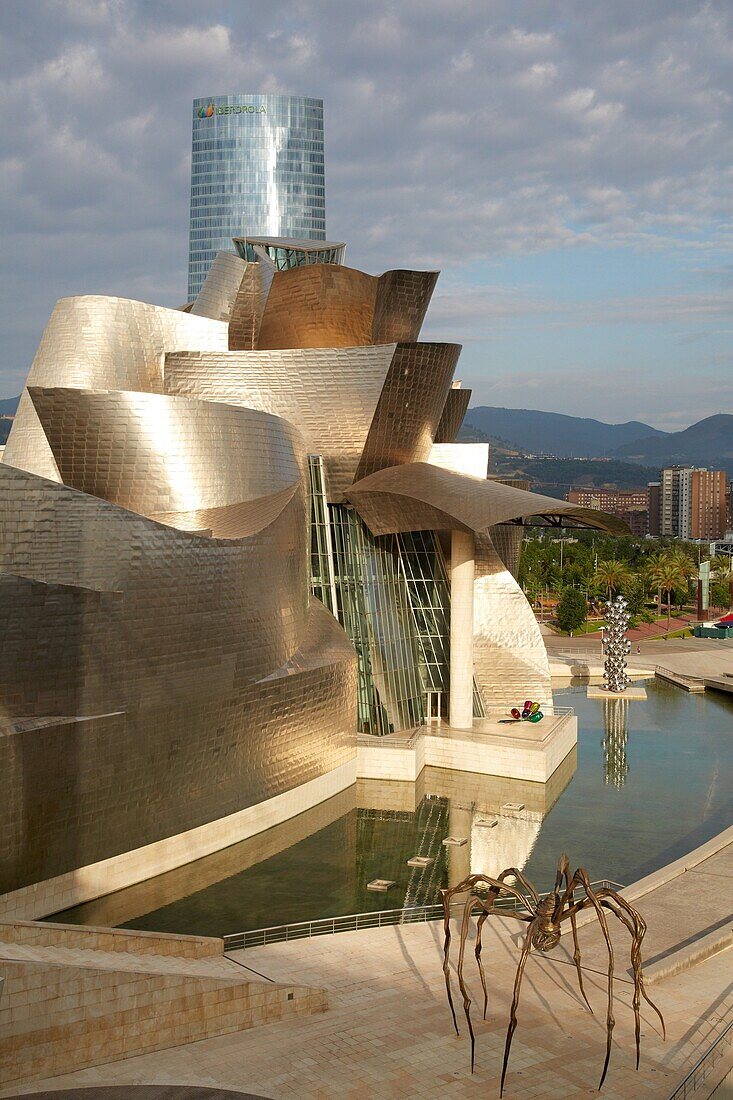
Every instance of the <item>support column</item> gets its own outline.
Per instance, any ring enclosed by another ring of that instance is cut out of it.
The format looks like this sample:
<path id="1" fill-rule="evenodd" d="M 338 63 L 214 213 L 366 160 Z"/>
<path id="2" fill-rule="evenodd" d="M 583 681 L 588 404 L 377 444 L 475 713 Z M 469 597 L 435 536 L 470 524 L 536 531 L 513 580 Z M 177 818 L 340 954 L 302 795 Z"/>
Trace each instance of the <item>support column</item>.
<path id="1" fill-rule="evenodd" d="M 450 630 L 450 677 L 449 722 L 452 727 L 471 730 L 473 719 L 473 613 L 475 538 L 473 534 L 460 531 L 452 531 L 451 537 L 450 589 L 451 601 Z"/>

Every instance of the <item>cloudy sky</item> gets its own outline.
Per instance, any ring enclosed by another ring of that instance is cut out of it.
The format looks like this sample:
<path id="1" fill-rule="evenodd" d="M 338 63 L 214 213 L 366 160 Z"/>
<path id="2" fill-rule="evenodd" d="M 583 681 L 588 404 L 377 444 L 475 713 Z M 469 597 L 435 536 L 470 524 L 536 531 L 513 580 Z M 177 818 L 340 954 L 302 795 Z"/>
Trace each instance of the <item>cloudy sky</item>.
<path id="1" fill-rule="evenodd" d="M 287 92 L 322 97 L 325 101 L 328 235 L 349 242 L 348 263 L 376 273 L 388 267 L 438 267 L 443 271 L 424 336 L 464 343 L 460 374 L 474 388 L 474 403 L 562 411 L 614 421 L 637 419 L 672 430 L 718 411 L 733 412 L 732 98 L 733 8 L 729 0 L 604 0 L 352 0 L 233 2 L 174 0 L 5 0 L 0 6 L 0 39 L 4 100 L 0 161 L 2 174 L 3 274 L 0 397 L 18 393 L 47 317 L 57 297 L 102 292 L 178 306 L 185 299 L 192 98 L 238 92 Z"/>

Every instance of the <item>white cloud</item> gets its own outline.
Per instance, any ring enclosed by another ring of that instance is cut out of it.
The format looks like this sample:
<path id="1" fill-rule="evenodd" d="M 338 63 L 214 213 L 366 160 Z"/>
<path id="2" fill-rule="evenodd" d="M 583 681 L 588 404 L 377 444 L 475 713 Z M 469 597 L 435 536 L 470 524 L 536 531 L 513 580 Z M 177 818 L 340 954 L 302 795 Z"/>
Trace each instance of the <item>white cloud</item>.
<path id="1" fill-rule="evenodd" d="M 710 266 L 725 266 L 721 252 L 731 244 L 733 123 L 730 80 L 733 10 L 727 0 L 691 5 L 684 0 L 614 0 L 604 5 L 578 0 L 511 1 L 371 0 L 273 0 L 265 6 L 216 0 L 204 6 L 191 0 L 37 0 L 27 5 L 0 5 L 0 57 L 5 75 L 2 143 L 4 262 L 14 290 L 6 299 L 0 392 L 17 391 L 49 302 L 77 287 L 149 288 L 150 297 L 178 305 L 185 286 L 191 98 L 215 92 L 269 90 L 323 96 L 326 105 L 328 234 L 349 240 L 349 262 L 375 271 L 391 264 L 437 266 L 460 273 L 468 261 L 547 250 L 613 247 L 711 257 Z M 433 331 L 461 321 L 475 340 L 524 313 L 558 327 L 574 320 L 549 294 L 489 287 L 457 293 L 449 285 L 433 309 Z M 670 323 L 680 316 L 720 319 L 731 303 L 723 294 L 701 292 L 697 286 L 651 302 L 613 301 L 584 309 L 586 323 Z"/>

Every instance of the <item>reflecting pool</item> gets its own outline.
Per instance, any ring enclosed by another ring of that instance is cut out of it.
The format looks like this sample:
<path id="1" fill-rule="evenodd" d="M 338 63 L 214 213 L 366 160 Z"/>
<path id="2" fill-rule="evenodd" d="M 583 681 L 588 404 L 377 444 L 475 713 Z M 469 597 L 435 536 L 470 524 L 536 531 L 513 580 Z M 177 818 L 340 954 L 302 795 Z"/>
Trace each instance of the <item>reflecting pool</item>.
<path id="1" fill-rule="evenodd" d="M 416 783 L 365 781 L 288 822 L 206 858 L 133 887 L 55 915 L 54 920 L 216 936 L 250 929 L 328 916 L 436 902 L 438 888 L 479 870 L 494 875 L 507 866 L 521 867 L 540 889 L 549 888 L 559 854 L 567 849 L 573 866 L 586 865 L 593 880 L 606 877 L 627 884 L 704 842 L 733 821 L 733 700 L 719 693 L 689 694 L 671 685 L 648 680 L 646 702 L 587 700 L 585 685 L 555 691 L 556 704 L 574 707 L 579 717 L 579 744 L 546 785 L 426 768 Z M 396 882 L 387 894 L 367 891 L 367 883 L 376 877 Z M 417 854 L 434 860 L 425 870 L 407 867 L 407 860 Z M 466 838 L 465 845 L 446 848 L 442 842 L 448 835 Z"/>

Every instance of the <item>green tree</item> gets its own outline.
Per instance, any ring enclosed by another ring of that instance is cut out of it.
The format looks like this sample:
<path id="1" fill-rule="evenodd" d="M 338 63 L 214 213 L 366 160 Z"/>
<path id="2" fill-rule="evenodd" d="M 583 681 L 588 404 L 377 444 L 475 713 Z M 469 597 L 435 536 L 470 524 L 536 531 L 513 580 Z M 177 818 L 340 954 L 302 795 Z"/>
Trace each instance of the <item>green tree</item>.
<path id="1" fill-rule="evenodd" d="M 558 604 L 557 613 L 557 620 L 559 628 L 569 633 L 577 629 L 585 622 L 587 614 L 587 603 L 583 592 L 579 589 L 568 587 L 563 591 Z"/>
<path id="2" fill-rule="evenodd" d="M 645 578 L 640 571 L 631 575 L 621 586 L 621 593 L 627 601 L 629 614 L 635 617 L 640 615 L 645 609 L 647 594 L 647 586 Z"/>
<path id="3" fill-rule="evenodd" d="M 595 584 L 604 589 L 609 600 L 613 597 L 630 578 L 630 571 L 623 562 L 613 559 L 612 560 L 600 561 L 595 571 L 593 579 Z"/>
<path id="4" fill-rule="evenodd" d="M 710 591 L 710 605 L 717 608 L 728 608 L 731 603 L 731 596 L 729 583 L 720 581 L 717 581 L 711 584 Z"/>

